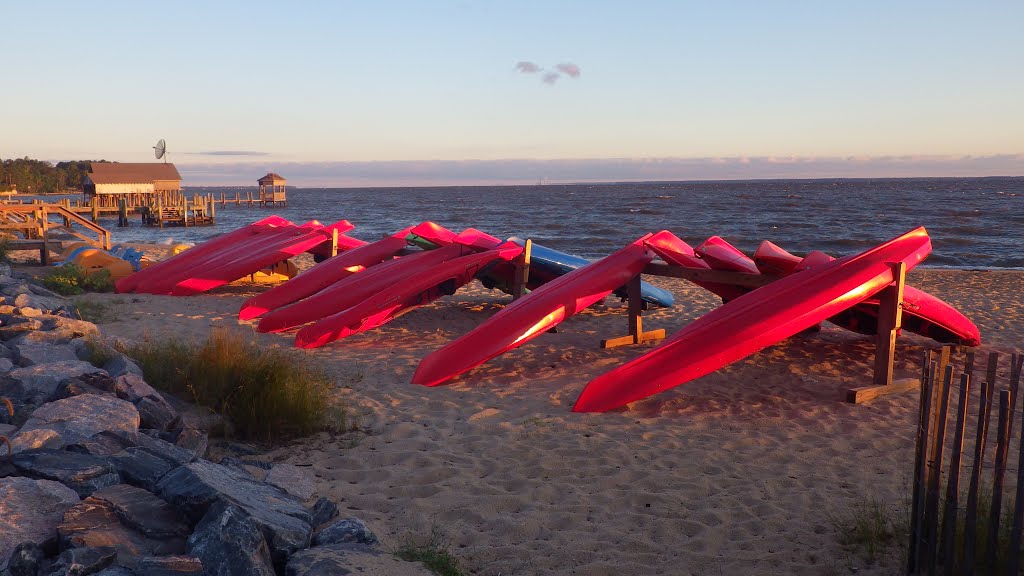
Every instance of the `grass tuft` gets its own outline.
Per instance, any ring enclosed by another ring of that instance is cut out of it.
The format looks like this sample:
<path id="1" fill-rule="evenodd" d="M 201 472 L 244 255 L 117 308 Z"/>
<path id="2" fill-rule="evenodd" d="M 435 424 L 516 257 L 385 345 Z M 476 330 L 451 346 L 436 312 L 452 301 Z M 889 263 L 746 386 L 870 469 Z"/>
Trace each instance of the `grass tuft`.
<path id="1" fill-rule="evenodd" d="M 57 293 L 66 296 L 81 294 L 86 291 L 97 292 L 110 292 L 114 290 L 114 283 L 108 270 L 99 270 L 91 272 L 71 262 L 56 267 L 39 280 L 44 286 Z"/>
<path id="2" fill-rule="evenodd" d="M 228 419 L 235 435 L 242 439 L 276 443 L 291 437 L 303 436 L 328 428 L 328 421 L 340 418 L 344 423 L 344 408 L 331 405 L 327 396 L 333 384 L 323 373 L 302 362 L 298 356 L 279 349 L 264 349 L 235 332 L 215 330 L 206 342 L 196 345 L 174 340 L 155 341 L 146 340 L 122 351 L 135 359 L 143 370 L 147 382 L 153 386 L 212 409 Z"/>
<path id="3" fill-rule="evenodd" d="M 113 305 L 120 305 L 124 303 L 118 302 L 109 303 L 102 301 L 84 297 L 74 300 L 75 315 L 82 320 L 98 324 L 116 318 Z"/>
<path id="4" fill-rule="evenodd" d="M 902 544 L 906 538 L 900 539 L 900 535 L 904 530 L 897 514 L 887 509 L 883 503 L 872 497 L 865 501 L 847 509 L 827 514 L 829 521 L 838 535 L 840 545 L 861 553 L 866 561 L 873 564 L 888 546 Z"/>
<path id="5" fill-rule="evenodd" d="M 446 536 L 439 528 L 433 526 L 428 542 L 419 545 L 410 537 L 394 552 L 395 556 L 406 561 L 421 562 L 432 572 L 440 576 L 465 576 L 466 572 L 461 569 L 459 562 L 450 552 L 451 538 Z"/>

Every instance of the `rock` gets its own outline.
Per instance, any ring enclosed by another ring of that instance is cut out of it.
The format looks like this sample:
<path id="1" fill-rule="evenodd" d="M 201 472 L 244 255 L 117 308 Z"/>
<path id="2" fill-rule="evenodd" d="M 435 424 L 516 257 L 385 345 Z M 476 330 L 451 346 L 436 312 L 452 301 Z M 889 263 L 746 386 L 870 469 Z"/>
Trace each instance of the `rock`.
<path id="1" fill-rule="evenodd" d="M 30 288 L 24 293 L 18 294 L 13 301 L 14 306 L 19 307 L 31 307 L 50 312 L 64 310 L 68 302 L 62 298 L 55 298 L 43 296 L 29 292 Z"/>
<path id="2" fill-rule="evenodd" d="M 254 575 L 275 576 L 269 549 L 261 530 L 248 513 L 241 508 L 226 501 L 219 501 L 211 506 L 188 539 L 188 552 L 200 559 L 208 576 L 239 576 Z"/>
<path id="3" fill-rule="evenodd" d="M 194 405 L 183 409 L 179 410 L 180 422 L 182 427 L 187 428 L 194 428 L 209 434 L 219 430 L 223 430 L 225 423 L 223 416 L 214 412 L 208 407 Z"/>
<path id="4" fill-rule="evenodd" d="M 279 488 L 303 501 L 307 500 L 314 495 L 316 487 L 316 479 L 308 469 L 288 464 L 276 464 L 271 469 L 264 481 Z"/>
<path id="5" fill-rule="evenodd" d="M 115 565 L 96 573 L 94 576 L 137 576 L 135 572 L 123 567 Z"/>
<path id="6" fill-rule="evenodd" d="M 140 425 L 149 428 L 162 431 L 169 430 L 173 425 L 179 421 L 177 412 L 160 396 L 146 397 L 137 401 L 135 405 L 140 417 Z"/>
<path id="7" fill-rule="evenodd" d="M 13 381 L 13 385 L 10 391 L 5 390 L 5 395 L 22 399 L 27 402 L 38 405 L 50 400 L 53 396 L 60 382 L 68 378 L 74 378 L 98 370 L 90 364 L 79 360 L 66 360 L 55 362 L 44 362 L 27 367 L 17 368 L 9 372 L 6 377 Z"/>
<path id="8" fill-rule="evenodd" d="M 147 576 L 168 576 L 191 575 L 202 575 L 204 571 L 201 561 L 197 558 L 189 556 L 158 556 L 141 558 L 135 572 Z"/>
<path id="9" fill-rule="evenodd" d="M 39 317 L 43 315 L 43 311 L 37 308 L 27 307 L 23 307 L 14 309 L 14 313 L 27 317 L 33 318 L 34 317 Z"/>
<path id="10" fill-rule="evenodd" d="M 11 576 L 37 576 L 44 573 L 44 566 L 46 565 L 45 554 L 41 547 L 33 542 L 27 542 L 17 545 L 9 558 L 8 569 Z"/>
<path id="11" fill-rule="evenodd" d="M 28 284 L 28 288 L 32 293 L 37 295 L 55 299 L 64 299 L 61 295 L 54 292 L 44 287 L 40 286 L 36 284 Z"/>
<path id="12" fill-rule="evenodd" d="M 145 557 L 155 555 L 179 554 L 185 551 L 185 536 L 150 538 L 121 521 L 113 505 L 103 499 L 91 496 L 68 510 L 58 528 L 62 546 L 66 548 L 78 548 L 112 546 L 117 549 L 117 564 L 126 567 L 143 574 L 149 574 L 138 569 L 139 561 Z"/>
<path id="13" fill-rule="evenodd" d="M 140 374 L 124 374 L 113 379 L 113 386 L 112 391 L 120 398 L 130 401 L 134 403 L 141 399 L 146 397 L 159 396 L 159 393 L 146 382 Z"/>
<path id="14" fill-rule="evenodd" d="M 143 378 L 143 371 L 134 361 L 122 353 L 115 351 L 112 359 L 103 364 L 102 368 L 112 376 L 118 377 L 130 374 Z"/>
<path id="15" fill-rule="evenodd" d="M 351 543 L 370 545 L 378 543 L 378 539 L 374 533 L 367 527 L 363 521 L 357 518 L 347 518 L 338 521 L 322 531 L 315 537 L 315 545 Z"/>
<path id="16" fill-rule="evenodd" d="M 135 407 L 129 402 L 105 395 L 87 394 L 59 400 L 45 404 L 36 410 L 21 428 L 19 434 L 32 430 L 43 428 L 52 429 L 61 435 L 65 444 L 72 444 L 88 439 L 102 431 L 118 432 L 133 435 L 138 432 L 139 414 Z"/>
<path id="17" fill-rule="evenodd" d="M 69 549 L 62 552 L 48 572 L 46 576 L 75 576 L 93 574 L 111 565 L 117 556 L 117 550 L 110 546 Z"/>
<path id="18" fill-rule="evenodd" d="M 309 546 L 311 531 L 309 512 L 295 499 L 277 488 L 257 482 L 237 471 L 203 460 L 198 460 L 172 470 L 159 481 L 157 491 L 159 496 L 179 508 L 194 521 L 198 521 L 217 500 L 225 500 L 243 508 L 264 531 L 275 563 L 281 563 L 290 553 Z"/>
<path id="19" fill-rule="evenodd" d="M 0 371 L 5 373 L 10 371 L 14 369 L 15 365 L 10 358 L 0 358 Z"/>
<path id="20" fill-rule="evenodd" d="M 64 445 L 64 441 L 60 434 L 50 429 L 43 428 L 39 429 L 31 430 L 21 432 L 10 438 L 10 448 L 13 455 L 27 450 L 44 449 L 61 449 Z"/>
<path id="21" fill-rule="evenodd" d="M 28 283 L 16 278 L 7 277 L 5 278 L 0 278 L 0 293 L 11 298 L 5 299 L 10 302 L 13 302 L 13 299 L 20 295 L 31 291 L 29 287 Z"/>
<path id="22" fill-rule="evenodd" d="M 156 490 L 159 481 L 169 472 L 178 466 L 163 459 L 140 447 L 130 447 L 110 457 L 110 461 L 121 477 L 128 484 L 152 491 Z"/>
<path id="23" fill-rule="evenodd" d="M 56 400 L 68 398 L 85 394 L 105 394 L 104 391 L 89 384 L 81 377 L 76 378 L 70 378 L 61 382 L 54 393 L 52 400 Z"/>
<path id="24" fill-rule="evenodd" d="M 324 546 L 319 546 L 298 552 L 289 558 L 285 572 L 285 576 L 334 576 L 348 574 L 379 574 L 391 576 L 428 576 L 432 574 L 423 564 L 416 562 L 405 562 L 371 547 L 355 544 L 333 544 Z"/>
<path id="25" fill-rule="evenodd" d="M 318 527 L 332 520 L 339 515 L 338 507 L 330 500 L 321 496 L 314 504 L 310 510 L 312 519 L 311 526 Z"/>
<path id="26" fill-rule="evenodd" d="M 176 466 L 189 463 L 196 460 L 195 455 L 190 451 L 177 446 L 159 438 L 151 437 L 147 435 L 140 434 L 137 439 L 137 445 L 142 448 Z"/>
<path id="27" fill-rule="evenodd" d="M 4 436 L 9 438 L 13 436 L 19 428 L 16 425 L 0 423 L 0 436 Z"/>
<path id="28" fill-rule="evenodd" d="M 92 497 L 109 503 L 122 523 L 150 538 L 164 538 L 187 537 L 191 530 L 174 508 L 151 492 L 125 484 L 120 484 L 97 490 Z"/>
<path id="29" fill-rule="evenodd" d="M 11 463 L 26 476 L 57 481 L 72 489 L 81 497 L 88 496 L 98 489 L 120 483 L 120 477 L 112 465 L 104 458 L 90 455 L 58 450 L 40 449 L 20 452 L 11 458 Z"/>
<path id="30" fill-rule="evenodd" d="M 13 314 L 16 309 L 13 305 L 6 304 L 2 304 L 0 307 L 0 314 Z M 0 301 L 6 301 L 6 297 L 0 295 Z"/>
<path id="31" fill-rule="evenodd" d="M 0 573 L 7 567 L 8 558 L 17 545 L 27 541 L 43 544 L 55 541 L 57 536 L 57 528 L 66 510 L 79 503 L 80 498 L 74 491 L 57 482 L 46 480 L 38 480 L 22 477 L 0 477 Z"/>
<path id="32" fill-rule="evenodd" d="M 17 316 L 8 316 L 0 320 L 1 325 L 0 328 L 0 340 L 9 341 L 24 335 L 41 329 L 42 324 L 37 320 L 30 319 Z M 21 321 L 15 321 L 11 319 L 18 319 Z"/>
<path id="33" fill-rule="evenodd" d="M 87 439 L 68 445 L 66 449 L 74 452 L 90 454 L 98 456 L 111 456 L 131 446 L 135 446 L 136 442 L 137 434 L 126 434 L 118 432 L 108 431 L 103 431 L 93 435 Z"/>
<path id="34" fill-rule="evenodd" d="M 51 362 L 78 361 L 77 355 L 72 347 L 66 344 L 53 345 L 28 342 L 21 342 L 11 347 L 18 365 L 24 367 Z"/>
<path id="35" fill-rule="evenodd" d="M 175 445 L 190 452 L 196 458 L 201 458 L 205 457 L 208 446 L 208 434 L 195 428 L 183 428 L 180 432 L 175 440 Z"/>

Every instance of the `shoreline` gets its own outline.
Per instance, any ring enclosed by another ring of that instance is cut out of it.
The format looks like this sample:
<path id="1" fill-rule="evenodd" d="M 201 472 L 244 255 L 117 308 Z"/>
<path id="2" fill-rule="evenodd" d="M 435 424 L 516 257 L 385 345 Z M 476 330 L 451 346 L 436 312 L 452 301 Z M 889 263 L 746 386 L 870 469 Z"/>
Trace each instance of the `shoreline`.
<path id="1" fill-rule="evenodd" d="M 269 452 L 274 460 L 313 467 L 319 492 L 363 518 L 389 546 L 439 530 L 452 540 L 452 553 L 480 574 L 706 574 L 844 573 L 889 574 L 899 560 L 872 566 L 840 546 L 825 512 L 849 509 L 870 496 L 895 510 L 908 495 L 918 395 L 912 391 L 853 406 L 840 401 L 845 388 L 870 383 L 873 339 L 828 326 L 818 335 L 789 339 L 709 375 L 619 410 L 602 414 L 572 414 L 571 405 L 589 379 L 644 352 L 649 344 L 601 351 L 597 340 L 626 332 L 625 307 L 613 297 L 562 324 L 557 333 L 545 335 L 436 389 L 408 384 L 420 358 L 473 327 L 510 299 L 475 284 L 375 330 L 313 351 L 294 351 L 327 370 L 337 383 L 336 398 L 348 404 L 362 431 L 351 437 L 321 433 Z M 236 313 L 243 299 L 267 287 L 237 283 L 203 296 L 183 298 L 137 294 L 90 294 L 78 297 L 105 303 L 112 316 L 98 323 L 106 336 L 136 339 L 147 336 L 201 339 L 218 326 L 250 333 L 260 346 L 291 347 L 289 334 L 255 334 L 249 322 L 238 323 Z M 983 343 L 977 353 L 1024 351 L 1024 271 L 980 272 L 915 268 L 907 283 L 932 293 L 965 312 L 981 328 Z M 678 299 L 675 308 L 645 312 L 645 327 L 674 331 L 718 305 L 714 295 L 675 279 L 655 278 L 652 283 L 671 289 Z M 940 344 L 908 334 L 898 340 L 896 377 L 915 377 L 922 350 Z"/>

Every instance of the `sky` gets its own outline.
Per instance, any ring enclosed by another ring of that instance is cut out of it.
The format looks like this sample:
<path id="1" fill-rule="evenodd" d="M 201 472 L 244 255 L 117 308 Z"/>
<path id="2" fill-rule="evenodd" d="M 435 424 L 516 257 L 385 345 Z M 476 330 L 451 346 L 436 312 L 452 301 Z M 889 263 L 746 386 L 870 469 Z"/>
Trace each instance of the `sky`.
<path id="1" fill-rule="evenodd" d="M 1020 1 L 799 1 L 409 0 L 269 2 L 132 1 L 5 2 L 0 10 L 3 80 L 0 84 L 0 158 L 27 157 L 51 161 L 101 159 L 125 162 L 153 162 L 153 145 L 162 138 L 186 185 L 250 185 L 271 170 L 298 186 L 392 186 L 706 179 L 1024 175 L 1024 3 Z"/>

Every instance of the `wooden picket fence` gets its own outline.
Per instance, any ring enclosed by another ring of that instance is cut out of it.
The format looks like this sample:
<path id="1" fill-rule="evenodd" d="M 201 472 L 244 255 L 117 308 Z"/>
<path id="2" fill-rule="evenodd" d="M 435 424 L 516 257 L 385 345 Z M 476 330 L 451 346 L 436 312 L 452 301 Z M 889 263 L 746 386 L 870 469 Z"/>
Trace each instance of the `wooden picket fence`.
<path id="1" fill-rule="evenodd" d="M 1000 355 L 994 352 L 988 355 L 984 371 L 976 370 L 974 352 L 967 352 L 962 370 L 958 372 L 950 362 L 951 347 L 926 353 L 922 362 L 920 406 L 914 468 L 907 572 L 912 575 L 1019 575 L 1021 565 L 1021 543 L 1024 521 L 1024 423 L 1020 424 L 1014 439 L 1014 421 L 1020 412 L 1017 406 L 1024 354 L 1011 354 L 1009 369 L 1000 370 Z M 995 419 L 995 447 L 988 445 L 990 419 Z M 1016 459 L 1011 462 L 1011 442 L 1016 439 Z M 1016 490 L 1011 500 L 1004 493 L 1008 487 Z M 971 447 L 968 437 L 973 431 L 974 441 Z M 1007 532 L 1007 521 L 1013 516 Z"/>

